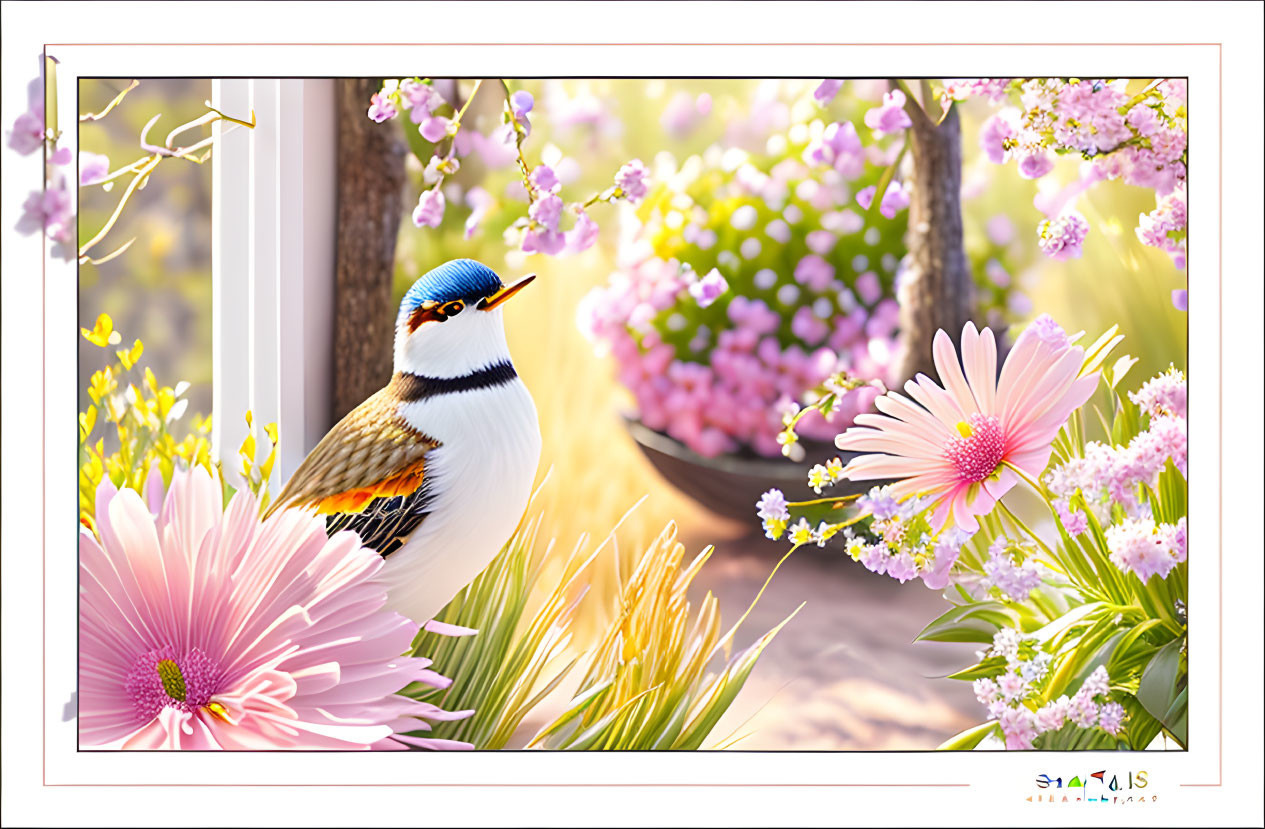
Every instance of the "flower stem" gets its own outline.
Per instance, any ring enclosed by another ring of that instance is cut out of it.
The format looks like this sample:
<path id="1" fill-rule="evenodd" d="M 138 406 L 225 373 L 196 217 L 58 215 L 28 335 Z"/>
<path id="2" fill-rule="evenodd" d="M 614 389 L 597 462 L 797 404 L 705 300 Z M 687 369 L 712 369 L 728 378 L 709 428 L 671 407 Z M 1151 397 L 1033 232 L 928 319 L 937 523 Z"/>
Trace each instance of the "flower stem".
<path id="1" fill-rule="evenodd" d="M 117 221 L 126 203 L 139 186 L 148 176 L 161 160 L 161 156 L 155 155 L 150 157 L 149 161 L 140 167 L 119 201 L 114 211 L 102 229 L 90 240 L 81 247 L 77 255 L 81 258 L 107 234 Z"/>
<path id="2" fill-rule="evenodd" d="M 516 160 L 520 170 L 520 174 L 530 203 L 534 205 L 535 197 L 530 178 L 531 171 L 522 151 L 522 144 L 525 136 L 513 113 L 512 94 L 508 82 L 503 79 L 499 79 L 503 89 L 506 105 L 509 110 L 511 119 L 515 134 Z"/>
<path id="3" fill-rule="evenodd" d="M 1031 538 L 1053 562 L 1057 562 L 1057 559 L 1049 546 L 999 499 L 996 504 L 1016 527 Z"/>
<path id="4" fill-rule="evenodd" d="M 855 500 L 861 497 L 860 493 L 837 497 L 826 497 L 800 502 L 788 502 L 787 505 L 796 507 L 813 506 L 830 503 L 847 503 Z"/>
<path id="5" fill-rule="evenodd" d="M 132 80 L 130 84 L 124 89 L 102 110 L 96 113 L 83 113 L 79 117 L 80 122 L 95 121 L 105 117 L 111 110 L 117 106 L 128 93 L 139 85 L 139 80 Z"/>
<path id="6" fill-rule="evenodd" d="M 454 132 L 460 128 L 463 117 L 473 101 L 482 85 L 483 79 L 476 80 L 469 96 L 454 117 L 451 123 L 454 128 Z"/>
<path id="7" fill-rule="evenodd" d="M 729 630 L 727 634 L 719 639 L 713 649 L 713 653 L 731 640 L 737 630 L 746 619 L 754 608 L 784 562 L 802 545 L 796 544 L 784 554 L 771 571 L 758 592 L 742 615 Z"/>

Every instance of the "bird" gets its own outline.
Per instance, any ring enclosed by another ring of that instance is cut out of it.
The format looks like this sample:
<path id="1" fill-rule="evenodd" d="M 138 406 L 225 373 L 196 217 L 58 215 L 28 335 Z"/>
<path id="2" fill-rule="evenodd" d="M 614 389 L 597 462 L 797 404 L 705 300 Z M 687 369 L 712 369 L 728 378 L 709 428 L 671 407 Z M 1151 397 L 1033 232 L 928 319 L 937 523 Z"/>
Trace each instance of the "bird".
<path id="1" fill-rule="evenodd" d="M 423 625 L 490 564 L 515 531 L 530 499 L 541 450 L 541 437 L 534 399 L 513 366 L 505 334 L 502 306 L 535 279 L 532 273 L 507 286 L 490 267 L 470 259 L 454 259 L 419 277 L 402 298 L 395 324 L 394 371 L 389 383 L 346 415 L 316 445 L 291 476 L 268 513 L 299 507 L 325 515 L 327 533 L 351 530 L 385 559 L 379 576 L 387 586 L 387 607 Z"/>

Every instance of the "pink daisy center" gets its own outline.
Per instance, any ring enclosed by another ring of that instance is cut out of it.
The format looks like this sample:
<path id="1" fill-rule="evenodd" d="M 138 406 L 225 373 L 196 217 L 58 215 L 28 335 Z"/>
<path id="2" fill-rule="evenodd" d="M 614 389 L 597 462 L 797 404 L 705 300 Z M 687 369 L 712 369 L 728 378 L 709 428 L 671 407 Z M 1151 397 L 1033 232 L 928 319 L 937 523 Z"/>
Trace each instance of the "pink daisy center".
<path id="1" fill-rule="evenodd" d="M 154 717 L 164 708 L 170 707 L 189 712 L 193 712 L 211 703 L 212 696 L 220 690 L 222 674 L 218 663 L 198 648 L 193 648 L 179 657 L 170 645 L 148 651 L 136 661 L 126 680 L 126 691 L 141 716 L 147 719 Z"/>
<path id="2" fill-rule="evenodd" d="M 945 457 L 954 464 L 963 480 L 974 483 L 984 480 L 995 472 L 1004 455 L 1004 438 L 999 420 L 996 416 L 975 413 L 969 416 L 966 421 L 958 424 L 959 437 L 950 438 L 945 445 Z"/>

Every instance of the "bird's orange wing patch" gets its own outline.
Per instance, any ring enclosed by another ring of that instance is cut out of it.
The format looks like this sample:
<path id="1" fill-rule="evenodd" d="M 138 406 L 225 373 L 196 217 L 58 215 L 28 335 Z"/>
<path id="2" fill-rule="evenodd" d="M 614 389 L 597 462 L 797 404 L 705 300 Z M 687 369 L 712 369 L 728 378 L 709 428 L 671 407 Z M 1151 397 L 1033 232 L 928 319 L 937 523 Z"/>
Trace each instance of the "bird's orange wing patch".
<path id="1" fill-rule="evenodd" d="M 398 473 L 375 484 L 328 496 L 317 502 L 317 510 L 319 514 L 356 513 L 363 511 L 368 504 L 376 498 L 413 494 L 424 481 L 424 459 L 420 459 Z"/>

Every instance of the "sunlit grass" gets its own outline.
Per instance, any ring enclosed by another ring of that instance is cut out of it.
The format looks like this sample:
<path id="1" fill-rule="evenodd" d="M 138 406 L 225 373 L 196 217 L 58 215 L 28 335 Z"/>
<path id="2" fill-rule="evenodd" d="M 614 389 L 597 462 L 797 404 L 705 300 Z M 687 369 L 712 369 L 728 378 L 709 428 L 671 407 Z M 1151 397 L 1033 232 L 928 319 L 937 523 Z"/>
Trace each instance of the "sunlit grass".
<path id="1" fill-rule="evenodd" d="M 474 710 L 471 718 L 437 725 L 433 736 L 466 741 L 481 749 L 498 749 L 514 743 L 550 749 L 697 749 L 703 747 L 716 724 L 733 703 L 765 647 L 790 617 L 729 658 L 743 617 L 723 634 L 718 602 L 709 591 L 696 606 L 688 598 L 689 587 L 713 552 L 709 547 L 685 565 L 685 547 L 677 541 L 677 527 L 670 521 L 652 542 L 630 555 L 631 569 L 622 566 L 614 533 L 589 553 L 583 537 L 568 555 L 540 539 L 542 520 L 539 514 L 513 537 L 492 565 L 441 612 L 437 621 L 477 630 L 472 636 L 456 637 L 423 632 L 415 644 L 415 653 L 433 659 L 435 669 L 454 680 L 446 691 L 415 685 L 408 692 L 451 711 Z M 574 635 L 579 607 L 604 607 L 588 619 L 608 618 L 595 637 L 586 640 Z M 604 587 L 592 584 L 590 568 L 603 559 L 609 560 L 614 579 Z M 549 568 L 561 574 L 556 578 L 543 578 Z M 583 671 L 577 683 L 570 675 Z"/>

